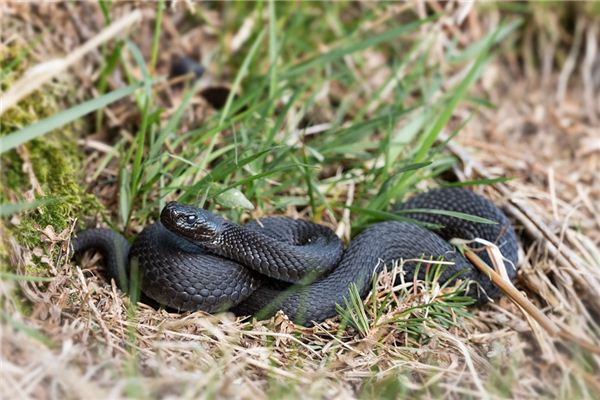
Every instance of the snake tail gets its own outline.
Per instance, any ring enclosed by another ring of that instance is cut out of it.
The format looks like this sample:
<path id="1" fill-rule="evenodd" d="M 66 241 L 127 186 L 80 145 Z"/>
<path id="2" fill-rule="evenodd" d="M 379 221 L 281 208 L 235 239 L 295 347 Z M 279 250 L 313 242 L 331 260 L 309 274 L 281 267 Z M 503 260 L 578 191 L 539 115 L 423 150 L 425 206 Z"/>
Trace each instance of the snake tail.
<path id="1" fill-rule="evenodd" d="M 98 250 L 105 260 L 105 274 L 109 280 L 113 279 L 119 289 L 127 292 L 128 285 L 127 278 L 129 275 L 129 253 L 130 245 L 126 238 L 122 235 L 110 229 L 99 228 L 88 229 L 78 233 L 73 241 L 73 251 L 75 255 L 80 255 L 89 250 Z"/>

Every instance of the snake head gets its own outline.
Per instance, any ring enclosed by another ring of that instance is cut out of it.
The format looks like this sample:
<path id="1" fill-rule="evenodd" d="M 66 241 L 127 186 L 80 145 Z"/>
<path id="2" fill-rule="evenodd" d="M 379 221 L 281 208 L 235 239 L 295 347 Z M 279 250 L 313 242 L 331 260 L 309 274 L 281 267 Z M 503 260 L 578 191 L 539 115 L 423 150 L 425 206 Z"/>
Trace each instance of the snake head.
<path id="1" fill-rule="evenodd" d="M 163 225 L 169 230 L 196 243 L 204 245 L 216 244 L 220 235 L 221 225 L 220 217 L 218 217 L 206 210 L 199 208 L 174 202 L 169 202 L 162 211 L 160 218 Z"/>

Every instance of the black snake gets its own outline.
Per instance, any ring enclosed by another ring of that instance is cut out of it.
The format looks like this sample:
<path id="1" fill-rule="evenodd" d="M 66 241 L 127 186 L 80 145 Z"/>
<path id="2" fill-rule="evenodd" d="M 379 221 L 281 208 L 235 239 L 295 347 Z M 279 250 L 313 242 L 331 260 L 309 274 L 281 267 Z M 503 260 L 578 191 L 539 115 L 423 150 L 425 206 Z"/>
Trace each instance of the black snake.
<path id="1" fill-rule="evenodd" d="M 267 217 L 241 226 L 203 209 L 171 202 L 162 210 L 161 221 L 145 227 L 130 246 L 122 235 L 107 229 L 90 229 L 79 233 L 73 243 L 75 254 L 90 249 L 99 249 L 105 258 L 107 275 L 126 291 L 130 265 L 136 264 L 142 273 L 141 288 L 143 295 L 161 304 L 177 310 L 200 310 L 215 312 L 230 309 L 240 315 L 255 315 L 261 311 L 264 318 L 281 309 L 298 324 L 311 324 L 336 315 L 336 304 L 344 305 L 352 283 L 356 284 L 359 294 L 364 298 L 371 287 L 373 275 L 401 260 L 442 259 L 455 263 L 444 268 L 440 277 L 441 283 L 456 278 L 472 280 L 478 284 L 469 286 L 467 293 L 479 303 L 499 296 L 500 292 L 487 276 L 471 265 L 447 240 L 454 238 L 470 239 L 481 238 L 497 244 L 508 263 L 507 272 L 511 280 L 515 278 L 518 255 L 518 246 L 514 231 L 506 216 L 490 201 L 468 190 L 456 188 L 435 189 L 418 195 L 397 207 L 403 217 L 442 226 L 434 231 L 409 222 L 389 221 L 374 224 L 356 236 L 345 249 L 340 239 L 328 228 L 308 221 L 279 217 Z M 404 280 L 413 280 L 418 261 L 408 261 L 403 264 Z M 490 224 L 458 218 L 452 211 L 481 217 L 498 223 Z M 426 267 L 418 268 L 418 278 L 423 279 Z M 424 209 L 450 211 L 442 214 L 429 212 Z M 485 252 L 480 252 L 480 257 L 491 265 Z"/>

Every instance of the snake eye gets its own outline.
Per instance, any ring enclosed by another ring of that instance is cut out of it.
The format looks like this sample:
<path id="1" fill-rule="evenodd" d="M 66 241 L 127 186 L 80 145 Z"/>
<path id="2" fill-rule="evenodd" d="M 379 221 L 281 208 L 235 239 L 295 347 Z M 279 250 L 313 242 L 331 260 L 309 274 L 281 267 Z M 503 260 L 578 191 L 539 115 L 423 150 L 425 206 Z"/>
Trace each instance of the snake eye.
<path id="1" fill-rule="evenodd" d="M 186 218 L 186 222 L 189 224 L 193 224 L 196 220 L 196 216 L 194 215 L 188 215 Z"/>

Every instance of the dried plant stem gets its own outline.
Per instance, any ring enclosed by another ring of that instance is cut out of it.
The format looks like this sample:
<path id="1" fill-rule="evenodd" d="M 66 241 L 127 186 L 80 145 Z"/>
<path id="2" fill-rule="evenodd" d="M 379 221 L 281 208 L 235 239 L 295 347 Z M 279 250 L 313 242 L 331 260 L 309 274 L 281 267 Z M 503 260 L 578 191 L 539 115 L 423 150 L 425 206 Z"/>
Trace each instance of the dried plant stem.
<path id="1" fill-rule="evenodd" d="M 569 80 L 577 64 L 578 57 L 584 30 L 585 28 L 585 24 L 584 20 L 578 20 L 576 23 L 574 38 L 569 54 L 560 73 L 556 95 L 556 101 L 559 105 L 563 103 L 567 90 Z"/>
<path id="2" fill-rule="evenodd" d="M 520 222 L 531 237 L 541 240 L 545 243 L 545 247 L 552 256 L 556 258 L 559 263 L 564 266 L 570 277 L 578 284 L 593 289 L 595 296 L 600 296 L 600 286 L 593 280 L 586 280 L 579 274 L 575 271 L 580 271 L 581 261 L 577 255 L 566 246 L 561 245 L 561 241 L 543 221 L 541 217 L 533 210 L 525 204 L 515 202 L 505 205 L 506 211 Z M 451 152 L 461 159 L 464 164 L 478 175 L 484 178 L 491 178 L 493 175 L 488 172 L 480 163 L 472 159 L 462 147 L 455 143 L 450 142 L 447 147 Z M 511 192 L 510 188 L 504 184 L 500 183 L 493 186 L 500 194 L 506 198 L 510 198 Z M 439 140 L 446 140 L 447 136 L 442 134 Z"/>
<path id="3" fill-rule="evenodd" d="M 543 313 L 519 291 L 513 286 L 511 282 L 504 279 L 500 274 L 490 267 L 470 249 L 465 246 L 461 246 L 461 249 L 472 264 L 478 268 L 483 273 L 489 276 L 493 283 L 497 286 L 513 301 L 532 317 L 550 334 L 555 337 L 559 337 L 576 343 L 587 350 L 600 355 L 600 347 L 582 338 L 578 337 L 563 327 L 560 327 L 551 320 Z"/>

